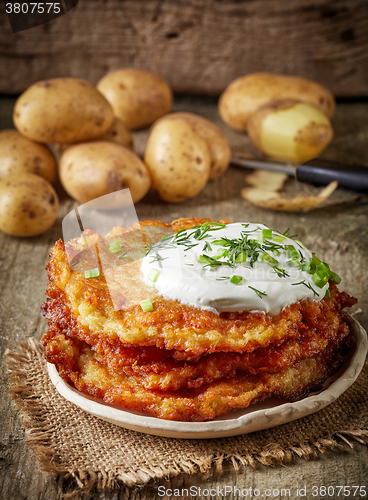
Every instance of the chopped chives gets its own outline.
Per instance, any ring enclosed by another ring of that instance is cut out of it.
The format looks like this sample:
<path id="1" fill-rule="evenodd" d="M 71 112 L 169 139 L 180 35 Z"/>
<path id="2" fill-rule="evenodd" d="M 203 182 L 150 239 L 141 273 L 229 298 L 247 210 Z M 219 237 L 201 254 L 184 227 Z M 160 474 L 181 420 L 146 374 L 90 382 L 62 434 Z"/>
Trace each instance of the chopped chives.
<path id="1" fill-rule="evenodd" d="M 313 263 L 318 266 L 321 262 L 319 258 L 314 255 L 312 255 L 312 259 L 311 257 Z"/>
<path id="2" fill-rule="evenodd" d="M 302 271 L 308 272 L 308 274 L 314 274 L 316 270 L 316 266 L 312 259 L 310 259 L 309 262 L 303 264 L 302 269 Z"/>
<path id="3" fill-rule="evenodd" d="M 286 262 L 286 263 L 289 267 L 294 268 L 300 268 L 301 266 L 300 267 L 300 262 L 296 259 L 291 259 L 287 261 Z"/>
<path id="4" fill-rule="evenodd" d="M 339 284 L 341 281 L 341 277 L 335 273 L 334 272 L 330 272 L 330 276 L 331 282 L 332 280 L 335 284 Z"/>
<path id="5" fill-rule="evenodd" d="M 315 271 L 317 272 L 312 275 L 312 279 L 319 288 L 322 288 L 327 284 L 329 277 L 330 276 L 323 271 Z"/>
<path id="6" fill-rule="evenodd" d="M 154 283 L 156 282 L 160 273 L 161 272 L 154 268 L 152 268 L 147 275 L 147 279 L 153 282 Z"/>
<path id="7" fill-rule="evenodd" d="M 322 262 L 317 266 L 317 271 L 323 271 L 326 275 L 330 274 L 330 270 L 328 265 Z"/>
<path id="8" fill-rule="evenodd" d="M 120 251 L 121 249 L 121 245 L 119 241 L 114 241 L 109 244 L 109 252 L 112 253 L 116 253 Z"/>
<path id="9" fill-rule="evenodd" d="M 126 252 L 122 254 L 118 257 L 118 260 L 120 260 L 125 257 L 127 256 L 127 252 Z"/>
<path id="10" fill-rule="evenodd" d="M 292 245 L 285 245 L 285 250 L 288 257 L 293 260 L 298 260 L 299 258 L 299 254 L 296 248 Z"/>
<path id="11" fill-rule="evenodd" d="M 214 259 L 218 259 L 223 257 L 227 257 L 228 255 L 228 251 L 225 249 L 218 249 L 216 253 L 213 257 Z"/>
<path id="12" fill-rule="evenodd" d="M 70 267 L 72 267 L 76 265 L 76 263 L 77 265 L 79 261 L 77 261 L 73 262 L 71 265 L 70 263 Z"/>
<path id="13" fill-rule="evenodd" d="M 266 240 L 266 238 L 268 239 L 272 239 L 272 229 L 263 229 L 262 231 L 262 235 Z"/>
<path id="14" fill-rule="evenodd" d="M 277 235 L 279 236 L 274 237 L 273 240 L 274 241 L 279 242 L 277 243 L 282 243 L 286 238 L 283 236 Z"/>
<path id="15" fill-rule="evenodd" d="M 238 285 L 243 281 L 243 278 L 241 276 L 235 275 L 231 277 L 230 282 L 235 284 Z"/>
<path id="16" fill-rule="evenodd" d="M 325 295 L 326 298 L 330 298 L 331 296 L 330 290 L 328 289 L 327 288 Z"/>
<path id="17" fill-rule="evenodd" d="M 140 305 L 143 311 L 143 312 L 147 312 L 152 311 L 154 310 L 153 305 L 150 299 L 146 299 L 144 300 L 139 302 Z"/>
<path id="18" fill-rule="evenodd" d="M 280 251 L 277 249 L 273 249 L 272 252 L 275 256 L 279 256 L 280 255 Z"/>
<path id="19" fill-rule="evenodd" d="M 278 261 L 265 252 L 261 255 L 260 259 L 266 262 L 267 262 L 267 264 L 273 267 L 278 265 Z"/>
<path id="20" fill-rule="evenodd" d="M 200 255 L 197 262 L 200 263 L 206 263 L 206 265 L 209 261 L 209 257 L 204 255 Z"/>
<path id="21" fill-rule="evenodd" d="M 236 262 L 241 263 L 246 262 L 247 258 L 246 253 L 243 252 L 239 254 L 236 258 Z"/>
<path id="22" fill-rule="evenodd" d="M 100 276 L 100 272 L 99 268 L 95 268 L 93 269 L 87 270 L 84 272 L 85 276 L 86 279 L 95 278 Z"/>

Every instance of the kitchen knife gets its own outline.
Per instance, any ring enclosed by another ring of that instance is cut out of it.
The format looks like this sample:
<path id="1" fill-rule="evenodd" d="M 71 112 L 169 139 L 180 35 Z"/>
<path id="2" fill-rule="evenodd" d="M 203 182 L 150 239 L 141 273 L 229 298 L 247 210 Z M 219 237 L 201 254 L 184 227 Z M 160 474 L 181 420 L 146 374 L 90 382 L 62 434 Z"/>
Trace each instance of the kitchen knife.
<path id="1" fill-rule="evenodd" d="M 295 177 L 298 181 L 310 183 L 316 185 L 326 185 L 333 181 L 338 181 L 338 185 L 355 191 L 368 193 L 368 166 L 349 165 L 340 163 L 330 160 L 316 158 L 297 166 L 291 163 L 265 159 L 260 159 L 241 154 L 238 154 L 231 157 L 231 164 L 237 166 L 255 169 L 259 169 L 285 173 Z"/>

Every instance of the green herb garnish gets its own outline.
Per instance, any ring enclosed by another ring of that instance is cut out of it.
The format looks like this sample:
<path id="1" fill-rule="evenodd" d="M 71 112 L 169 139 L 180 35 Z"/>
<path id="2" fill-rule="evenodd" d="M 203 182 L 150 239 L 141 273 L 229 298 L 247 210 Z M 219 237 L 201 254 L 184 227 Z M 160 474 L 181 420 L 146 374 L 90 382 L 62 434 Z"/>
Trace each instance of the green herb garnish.
<path id="1" fill-rule="evenodd" d="M 154 310 L 153 305 L 150 299 L 146 299 L 140 302 L 139 303 L 143 311 L 143 312 L 147 312 L 152 311 Z"/>
<path id="2" fill-rule="evenodd" d="M 241 276 L 235 275 L 231 277 L 230 282 L 235 284 L 238 285 L 243 281 L 243 278 Z"/>
<path id="3" fill-rule="evenodd" d="M 96 278 L 100 276 L 100 272 L 99 268 L 95 268 L 93 269 L 87 270 L 84 272 L 86 280 L 87 279 Z"/>
<path id="4" fill-rule="evenodd" d="M 154 283 L 156 282 L 160 273 L 161 272 L 154 268 L 153 268 L 148 272 L 147 276 L 147 280 L 148 279 Z"/>
<path id="5" fill-rule="evenodd" d="M 119 241 L 115 241 L 110 243 L 109 244 L 109 252 L 112 253 L 116 253 L 120 251 L 121 249 L 121 243 Z"/>
<path id="6" fill-rule="evenodd" d="M 248 285 L 248 289 L 249 288 L 256 292 L 258 296 L 262 299 L 262 298 L 264 298 L 262 297 L 267 295 L 267 293 L 261 291 L 253 287 Z"/>

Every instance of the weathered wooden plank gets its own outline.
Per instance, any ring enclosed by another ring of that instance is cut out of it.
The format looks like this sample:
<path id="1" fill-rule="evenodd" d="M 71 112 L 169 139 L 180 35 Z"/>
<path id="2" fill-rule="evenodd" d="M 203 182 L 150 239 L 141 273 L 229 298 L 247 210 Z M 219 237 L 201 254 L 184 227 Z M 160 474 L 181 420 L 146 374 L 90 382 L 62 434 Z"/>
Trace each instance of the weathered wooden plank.
<path id="1" fill-rule="evenodd" d="M 106 73 L 116 68 L 130 66 L 158 72 L 169 81 L 175 91 L 209 94 L 218 94 L 235 78 L 249 72 L 265 71 L 306 76 L 327 85 L 337 96 L 368 96 L 368 3 L 364 0 L 300 0 L 294 3 L 287 0 L 229 1 L 213 0 L 142 0 L 138 2 L 133 0 L 80 0 L 79 4 L 66 15 L 46 24 L 11 35 L 9 22 L 4 12 L 4 4 L 0 4 L 0 93 L 19 93 L 37 80 L 59 76 L 82 77 L 94 83 Z"/>
<path id="2" fill-rule="evenodd" d="M 217 218 L 225 216 L 233 220 L 254 220 L 282 229 L 290 226 L 318 255 L 323 255 L 343 278 L 343 288 L 357 297 L 362 311 L 356 318 L 368 328 L 368 205 L 364 199 L 353 204 L 344 204 L 304 214 L 285 214 L 263 210 L 250 205 L 240 197 L 240 189 L 244 184 L 245 170 L 231 168 L 224 177 L 209 183 L 199 196 L 180 205 L 166 204 L 150 195 L 136 205 L 139 219 L 160 219 L 166 221 L 190 215 Z M 291 489 L 290 497 L 280 493 L 272 499 L 296 498 L 296 488 L 306 486 L 308 490 L 307 500 L 313 500 L 312 486 L 366 485 L 368 475 L 368 447 L 356 443 L 353 450 L 341 453 L 328 452 L 316 462 L 297 459 L 292 466 L 268 468 L 261 466 L 256 470 L 249 468 L 241 469 L 237 475 L 230 464 L 224 466 L 224 475 L 216 474 L 209 478 L 200 475 L 188 476 L 184 475 L 167 481 L 161 481 L 130 490 L 106 491 L 85 496 L 78 495 L 75 500 L 151 500 L 165 498 L 158 495 L 158 485 L 168 488 L 222 488 L 235 485 L 240 489 Z M 49 231 L 40 237 L 23 240 L 0 234 L 0 354 L 1 360 L 6 347 L 13 348 L 14 342 L 34 335 L 39 339 L 46 327 L 46 322 L 40 315 L 40 305 L 44 299 L 44 292 L 47 280 L 44 268 L 47 261 L 47 254 L 56 239 L 61 236 L 61 223 L 63 216 L 73 208 L 73 201 L 64 198 L 57 222 Z M 46 500 L 58 498 L 58 486 L 55 477 L 40 472 L 32 454 L 25 444 L 23 427 L 14 406 L 7 394 L 4 368 L 0 376 L 0 386 L 3 396 L 0 401 L 0 485 L 1 497 L 11 500 Z M 362 104 L 339 104 L 334 121 L 335 139 L 325 154 L 326 157 L 368 164 L 368 151 L 366 147 L 368 139 L 368 103 Z M 196 112 L 213 120 L 224 130 L 233 148 L 245 151 L 249 146 L 247 137 L 230 130 L 219 121 L 215 98 L 182 97 L 175 102 L 175 109 Z M 0 100 L 0 129 L 8 126 L 13 99 Z M 135 134 L 138 150 L 143 150 L 148 131 L 141 131 Z M 227 494 L 229 499 L 242 498 L 238 495 Z M 197 498 L 190 495 L 186 498 Z"/>

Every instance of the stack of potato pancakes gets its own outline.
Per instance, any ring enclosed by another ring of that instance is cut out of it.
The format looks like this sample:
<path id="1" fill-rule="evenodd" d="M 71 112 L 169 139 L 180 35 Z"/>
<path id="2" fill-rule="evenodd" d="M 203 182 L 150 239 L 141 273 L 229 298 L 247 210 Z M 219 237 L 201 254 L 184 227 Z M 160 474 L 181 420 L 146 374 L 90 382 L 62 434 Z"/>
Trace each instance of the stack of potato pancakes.
<path id="1" fill-rule="evenodd" d="M 46 359 L 55 365 L 61 377 L 80 391 L 128 409 L 142 411 L 163 419 L 203 422 L 270 397 L 291 401 L 301 399 L 317 388 L 342 365 L 344 353 L 349 349 L 352 341 L 344 308 L 355 304 L 356 300 L 330 283 L 331 296 L 320 301 L 302 300 L 285 308 L 276 316 L 251 311 L 218 313 L 197 308 L 162 296 L 144 282 L 141 267 L 146 248 L 160 241 L 163 236 L 204 223 L 210 219 L 177 219 L 170 224 L 146 221 L 126 229 L 116 227 L 105 237 L 88 230 L 79 238 L 64 244 L 60 239 L 53 248 L 47 268 L 50 282 L 43 311 L 48 320 L 49 330 L 43 337 Z M 153 310 L 145 312 L 141 305 L 143 299 L 153 304 Z"/>

